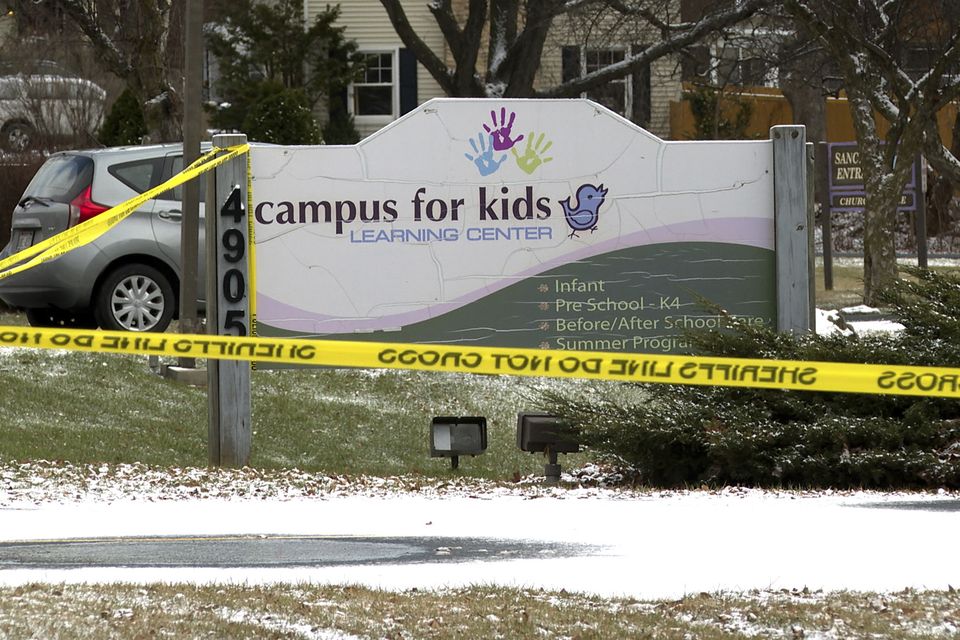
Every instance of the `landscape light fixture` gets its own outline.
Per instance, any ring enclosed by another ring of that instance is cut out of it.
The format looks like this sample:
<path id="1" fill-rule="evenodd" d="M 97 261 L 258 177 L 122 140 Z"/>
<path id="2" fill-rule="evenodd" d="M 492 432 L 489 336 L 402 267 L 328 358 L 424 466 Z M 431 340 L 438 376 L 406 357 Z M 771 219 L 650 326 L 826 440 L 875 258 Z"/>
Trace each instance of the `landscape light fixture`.
<path id="1" fill-rule="evenodd" d="M 536 413 L 519 413 L 517 427 L 517 443 L 520 450 L 535 453 L 543 453 L 548 459 L 544 472 L 544 483 L 549 484 L 559 484 L 561 468 L 557 457 L 559 453 L 574 453 L 579 452 L 579 443 L 575 430 L 555 416 Z"/>
<path id="2" fill-rule="evenodd" d="M 487 422 L 485 417 L 434 417 L 431 424 L 430 435 L 430 457 L 449 457 L 451 461 L 451 469 L 457 469 L 459 465 L 459 456 L 464 455 L 476 456 L 484 452 L 487 446 Z"/>

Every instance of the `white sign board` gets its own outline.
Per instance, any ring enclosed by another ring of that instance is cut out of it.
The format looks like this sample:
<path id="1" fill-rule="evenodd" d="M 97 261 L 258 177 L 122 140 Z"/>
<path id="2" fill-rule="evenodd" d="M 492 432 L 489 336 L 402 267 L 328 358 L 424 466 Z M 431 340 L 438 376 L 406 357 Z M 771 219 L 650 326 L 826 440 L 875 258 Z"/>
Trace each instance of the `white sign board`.
<path id="1" fill-rule="evenodd" d="M 257 324 L 260 335 L 290 335 L 399 342 L 458 342 L 487 345 L 645 352 L 683 352 L 683 330 L 718 324 L 701 303 L 706 299 L 758 324 L 776 324 L 772 147 L 770 142 L 665 142 L 600 106 L 587 100 L 490 100 L 440 99 L 431 101 L 355 146 L 254 147 L 252 159 L 256 254 Z"/>

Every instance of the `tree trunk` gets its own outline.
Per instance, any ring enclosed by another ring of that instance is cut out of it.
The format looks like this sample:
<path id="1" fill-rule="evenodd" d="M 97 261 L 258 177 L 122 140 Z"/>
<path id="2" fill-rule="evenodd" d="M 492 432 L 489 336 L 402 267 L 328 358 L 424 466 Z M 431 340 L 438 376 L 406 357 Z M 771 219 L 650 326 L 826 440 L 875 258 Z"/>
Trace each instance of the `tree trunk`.
<path id="1" fill-rule="evenodd" d="M 183 111 L 182 94 L 183 43 L 182 39 L 183 1 L 143 3 L 141 7 L 142 15 L 140 26 L 156 44 L 152 46 L 137 48 L 132 72 L 136 75 L 136 85 L 142 88 L 145 122 L 150 140 L 154 142 L 172 142 L 182 140 L 182 117 Z"/>
<path id="2" fill-rule="evenodd" d="M 102 64 L 124 81 L 143 107 L 148 139 L 153 142 L 179 141 L 181 137 L 182 103 L 180 70 L 182 66 L 181 45 L 181 27 L 183 0 L 142 0 L 138 2 L 96 5 L 78 0 L 59 0 L 59 6 L 85 35 L 100 58 Z"/>
<path id="3" fill-rule="evenodd" d="M 508 79 L 501 73 L 501 79 L 507 81 L 503 97 L 528 97 L 534 95 L 534 81 L 539 68 L 547 34 L 552 23 L 553 18 L 558 12 L 559 0 L 542 0 L 527 4 L 526 23 L 523 30 L 504 64 L 509 75 Z"/>
<path id="4" fill-rule="evenodd" d="M 806 138 L 808 142 L 820 143 L 826 140 L 826 113 L 825 100 L 820 88 L 812 85 L 805 79 L 799 78 L 793 74 L 785 74 L 781 79 L 781 89 L 793 111 L 793 121 L 806 127 Z"/>
<path id="5" fill-rule="evenodd" d="M 893 187 L 900 181 L 885 179 L 891 176 L 875 176 L 867 179 L 865 187 L 864 258 L 864 304 L 875 305 L 880 291 L 893 285 L 898 279 L 895 245 L 896 219 L 900 189 L 892 193 Z"/>
<path id="6" fill-rule="evenodd" d="M 905 185 L 909 163 L 896 166 L 891 159 L 887 160 L 884 154 L 885 147 L 876 134 L 876 121 L 871 103 L 857 85 L 848 81 L 847 91 L 850 111 L 857 136 L 865 194 L 864 225 L 864 304 L 875 305 L 881 290 L 894 284 L 898 278 L 895 248 L 896 215 L 900 193 Z"/>
<path id="7" fill-rule="evenodd" d="M 142 87 L 139 93 L 143 109 L 148 141 L 152 143 L 169 142 L 176 142 L 182 140 L 182 121 L 183 107 L 181 94 L 168 84 L 155 80 Z M 138 81 L 143 82 L 142 77 Z"/>

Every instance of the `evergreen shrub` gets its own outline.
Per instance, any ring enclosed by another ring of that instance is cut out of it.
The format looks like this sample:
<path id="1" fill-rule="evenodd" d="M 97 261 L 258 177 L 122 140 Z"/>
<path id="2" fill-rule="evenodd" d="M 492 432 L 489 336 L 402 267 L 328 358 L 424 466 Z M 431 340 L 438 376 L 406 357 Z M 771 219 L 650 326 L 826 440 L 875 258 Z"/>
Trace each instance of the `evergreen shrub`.
<path id="1" fill-rule="evenodd" d="M 104 119 L 98 138 L 99 142 L 106 146 L 136 145 L 140 143 L 147 131 L 142 108 L 137 99 L 129 89 L 125 89 L 117 99 Z"/>
<path id="2" fill-rule="evenodd" d="M 331 108 L 329 121 L 323 128 L 323 144 L 336 145 L 356 144 L 359 140 L 360 136 L 355 126 L 353 116 L 348 113 L 345 108 L 339 108 L 335 109 Z"/>
<path id="3" fill-rule="evenodd" d="M 743 139 L 748 137 L 747 132 L 753 113 L 753 107 L 751 103 L 732 92 L 726 92 L 718 88 L 700 85 L 690 91 L 684 92 L 683 97 L 690 105 L 695 124 L 694 138 L 700 140 L 725 139 Z"/>
<path id="4" fill-rule="evenodd" d="M 296 89 L 288 89 L 278 85 L 266 85 L 260 99 L 253 104 L 244 121 L 243 130 L 251 141 L 265 142 L 288 145 L 319 144 L 320 140 L 320 131 L 302 92 Z"/>
<path id="5" fill-rule="evenodd" d="M 663 487 L 738 485 L 762 487 L 912 489 L 941 487 L 960 488 L 960 401 L 942 398 L 671 385 L 639 385 L 641 401 L 619 389 L 586 399 L 549 391 L 542 397 L 545 409 L 580 427 L 583 443 L 596 452 L 635 469 L 643 483 Z M 911 277 L 882 295 L 906 328 L 899 334 L 854 336 L 839 334 L 797 336 L 745 325 L 729 317 L 727 332 L 696 332 L 689 335 L 699 354 L 716 356 L 955 367 L 960 366 L 960 278 L 931 271 L 910 270 Z"/>

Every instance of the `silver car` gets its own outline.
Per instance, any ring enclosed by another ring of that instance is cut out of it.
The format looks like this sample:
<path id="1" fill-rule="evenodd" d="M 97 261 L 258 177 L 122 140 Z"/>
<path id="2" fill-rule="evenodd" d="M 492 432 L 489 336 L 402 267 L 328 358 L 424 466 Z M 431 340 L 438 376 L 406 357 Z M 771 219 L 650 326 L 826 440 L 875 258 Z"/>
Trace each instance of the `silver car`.
<path id="1" fill-rule="evenodd" d="M 178 187 L 147 203 L 101 237 L 54 260 L 0 280 L 0 298 L 9 305 L 25 309 L 29 323 L 34 326 L 100 327 L 109 330 L 164 331 L 177 313 L 180 276 L 180 230 L 182 187 Z M 51 156 L 32 179 L 12 215 L 11 241 L 0 253 L 0 258 L 14 254 L 154 187 L 182 169 L 182 145 L 176 144 L 62 152 Z M 203 225 L 201 221 L 197 282 L 204 283 Z M 205 180 L 200 180 L 202 192 Z"/>
<path id="2" fill-rule="evenodd" d="M 91 136 L 99 127 L 102 121 L 106 93 L 101 87 L 86 79 L 52 73 L 0 75 L 0 147 L 7 151 L 18 152 L 37 147 L 38 143 L 69 139 L 76 136 Z"/>

